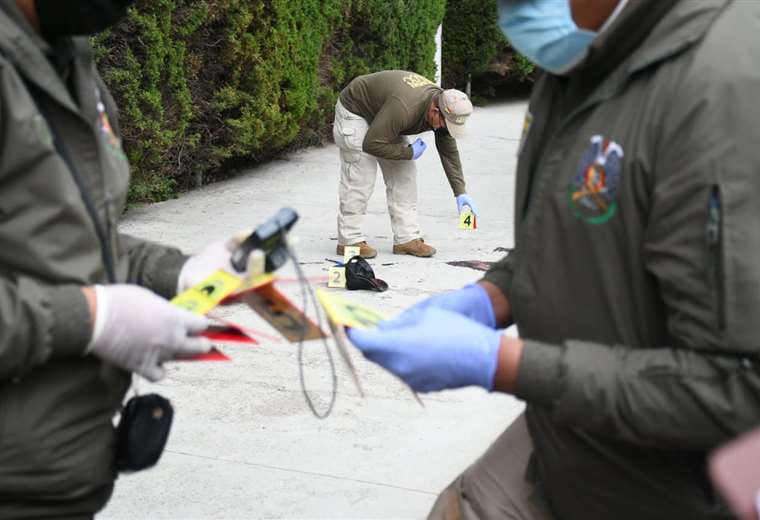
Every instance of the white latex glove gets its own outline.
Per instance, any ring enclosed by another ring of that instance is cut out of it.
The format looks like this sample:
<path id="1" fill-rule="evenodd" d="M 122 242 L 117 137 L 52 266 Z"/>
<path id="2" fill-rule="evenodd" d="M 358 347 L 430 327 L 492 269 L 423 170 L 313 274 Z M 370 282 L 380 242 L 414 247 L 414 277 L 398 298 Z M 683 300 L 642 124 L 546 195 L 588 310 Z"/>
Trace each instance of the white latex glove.
<path id="1" fill-rule="evenodd" d="M 210 243 L 202 250 L 198 253 L 190 257 L 183 266 L 178 277 L 177 294 L 181 293 L 201 282 L 216 271 L 221 269 L 230 273 L 245 277 L 245 273 L 237 273 L 230 262 L 231 254 L 239 244 L 240 240 L 236 237 L 226 240 L 221 240 Z"/>
<path id="2" fill-rule="evenodd" d="M 166 300 L 146 289 L 136 285 L 118 284 L 120 285 L 95 286 L 96 302 L 96 317 L 93 336 L 86 350 L 107 362 L 136 373 L 155 383 L 166 375 L 161 364 L 166 361 L 190 357 L 210 351 L 211 341 L 197 335 L 209 327 L 209 320 L 172 305 Z"/>

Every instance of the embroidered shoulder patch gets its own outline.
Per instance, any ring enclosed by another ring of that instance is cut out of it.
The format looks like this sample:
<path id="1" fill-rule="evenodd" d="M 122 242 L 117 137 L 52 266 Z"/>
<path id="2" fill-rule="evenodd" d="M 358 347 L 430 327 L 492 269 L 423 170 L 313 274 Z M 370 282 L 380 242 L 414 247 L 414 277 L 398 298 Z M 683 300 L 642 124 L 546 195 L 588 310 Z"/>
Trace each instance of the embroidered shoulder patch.
<path id="1" fill-rule="evenodd" d="M 97 125 L 104 139 L 107 149 L 115 156 L 122 160 L 128 160 L 123 150 L 121 139 L 117 137 L 112 127 L 105 105 L 102 100 L 100 89 L 96 87 L 95 90 L 96 101 L 96 106 L 98 114 L 98 118 Z"/>
<path id="2" fill-rule="evenodd" d="M 418 88 L 427 85 L 435 85 L 432 81 L 420 75 L 415 73 L 411 73 L 403 78 L 403 81 L 408 85 L 413 88 Z"/>
<path id="3" fill-rule="evenodd" d="M 608 221 L 617 212 L 617 197 L 623 165 L 622 159 L 624 154 L 623 149 L 620 145 L 600 135 L 594 135 L 591 139 L 589 148 L 585 151 L 578 165 L 576 173 L 571 180 L 568 190 L 570 207 L 577 218 L 586 222 L 594 224 L 600 224 Z"/>

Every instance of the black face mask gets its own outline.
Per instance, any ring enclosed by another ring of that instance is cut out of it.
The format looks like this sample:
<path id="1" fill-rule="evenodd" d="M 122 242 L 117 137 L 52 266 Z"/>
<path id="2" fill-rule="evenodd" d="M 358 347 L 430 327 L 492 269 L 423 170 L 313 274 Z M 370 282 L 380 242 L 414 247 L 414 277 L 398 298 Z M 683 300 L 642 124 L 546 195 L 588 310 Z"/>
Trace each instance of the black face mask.
<path id="1" fill-rule="evenodd" d="M 127 8 L 136 0 L 37 0 L 36 3 L 38 16 L 43 34 L 48 40 L 55 41 L 62 37 L 75 36 L 88 36 L 93 35 L 113 25 L 125 15 Z"/>

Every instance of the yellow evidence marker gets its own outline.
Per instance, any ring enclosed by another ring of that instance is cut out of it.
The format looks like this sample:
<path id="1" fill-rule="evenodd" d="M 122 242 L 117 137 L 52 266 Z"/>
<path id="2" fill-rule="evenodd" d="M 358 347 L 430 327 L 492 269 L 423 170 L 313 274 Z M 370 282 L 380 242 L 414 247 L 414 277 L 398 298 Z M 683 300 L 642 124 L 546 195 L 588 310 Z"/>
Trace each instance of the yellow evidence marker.
<path id="1" fill-rule="evenodd" d="M 234 292 L 233 297 L 238 294 L 258 289 L 276 280 L 276 277 L 271 274 L 267 273 L 265 274 L 261 274 L 257 276 L 251 276 L 244 280 L 241 284 Z"/>
<path id="2" fill-rule="evenodd" d="M 329 268 L 328 275 L 328 287 L 333 288 L 346 288 L 346 282 L 345 267 L 341 266 L 334 266 Z"/>
<path id="3" fill-rule="evenodd" d="M 344 251 L 344 258 L 343 256 L 344 263 L 347 263 L 351 258 L 360 254 L 360 247 L 354 246 L 345 246 Z"/>
<path id="4" fill-rule="evenodd" d="M 384 318 L 380 313 L 354 303 L 340 296 L 317 289 L 317 296 L 327 315 L 327 320 L 340 356 L 349 372 L 360 396 L 365 396 L 357 371 L 351 359 L 347 345 L 348 341 L 345 334 L 345 326 L 356 326 L 365 325 L 371 327 Z"/>
<path id="5" fill-rule="evenodd" d="M 331 292 L 317 289 L 317 297 L 324 308 L 330 320 L 334 323 L 338 325 L 357 328 L 374 328 L 378 323 L 387 317 L 381 313 Z"/>
<path id="6" fill-rule="evenodd" d="M 328 273 L 328 288 L 346 288 L 346 272 L 344 266 L 334 266 L 329 268 Z M 352 246 L 345 246 L 343 258 L 343 263 L 345 264 L 353 257 L 360 254 L 360 247 Z"/>
<path id="7" fill-rule="evenodd" d="M 477 219 L 475 214 L 468 210 L 465 210 L 460 213 L 459 229 L 473 230 L 477 229 Z"/>
<path id="8" fill-rule="evenodd" d="M 350 327 L 367 329 L 376 327 L 378 323 L 387 318 L 384 314 L 330 292 L 317 289 L 317 298 L 325 310 L 341 356 L 348 366 L 358 390 L 363 397 L 363 393 L 359 382 L 358 377 L 347 350 L 337 329 L 343 327 Z M 424 404 L 416 392 L 403 382 L 409 389 L 413 396 L 420 406 L 424 407 Z"/>
<path id="9" fill-rule="evenodd" d="M 172 304 L 196 314 L 204 315 L 219 304 L 223 299 L 237 290 L 243 283 L 243 279 L 228 272 L 222 270 L 218 270 L 200 283 L 176 296 L 171 301 Z"/>

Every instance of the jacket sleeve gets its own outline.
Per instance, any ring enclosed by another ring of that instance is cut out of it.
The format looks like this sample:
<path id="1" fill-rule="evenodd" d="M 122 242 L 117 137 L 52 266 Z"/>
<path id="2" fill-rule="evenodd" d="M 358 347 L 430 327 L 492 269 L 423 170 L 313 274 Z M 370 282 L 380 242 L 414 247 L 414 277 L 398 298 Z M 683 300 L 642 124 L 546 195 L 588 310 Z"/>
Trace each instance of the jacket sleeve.
<path id="1" fill-rule="evenodd" d="M 365 136 L 362 146 L 364 152 L 379 158 L 391 160 L 411 160 L 413 156 L 412 149 L 401 136 L 401 132 L 408 126 L 408 111 L 405 105 L 396 98 L 390 98 L 383 106 L 373 119 Z"/>
<path id="2" fill-rule="evenodd" d="M 181 268 L 187 260 L 188 256 L 182 254 L 178 249 L 143 240 L 124 234 L 120 234 L 120 242 L 125 253 L 128 257 L 129 262 L 128 283 L 140 285 L 149 289 L 165 298 L 169 299 L 176 295 L 177 284 Z"/>
<path id="3" fill-rule="evenodd" d="M 496 263 L 488 270 L 483 279 L 496 285 L 505 296 L 509 299 L 509 295 L 512 281 L 514 268 L 513 265 L 515 257 L 514 253 L 509 253 L 509 254 Z"/>
<path id="4" fill-rule="evenodd" d="M 605 345 L 569 340 L 560 345 L 548 345 L 526 340 L 519 369 L 516 395 L 547 410 L 557 422 L 643 445 L 706 450 L 756 425 L 760 417 L 760 151 L 756 140 L 760 109 L 755 93 L 760 92 L 760 74 L 750 61 L 751 53 L 737 52 L 737 62 L 709 64 L 717 70 L 688 71 L 650 129 L 657 139 L 652 161 L 652 191 L 642 250 L 649 273 L 656 279 L 666 314 L 669 345 Z"/>
<path id="5" fill-rule="evenodd" d="M 55 358 L 83 355 L 92 333 L 92 325 L 88 305 L 79 285 L 43 286 L 33 279 L 23 276 L 0 276 L 0 381 L 22 376 L 35 367 Z M 136 239 L 127 235 L 121 235 L 121 243 L 129 257 L 128 282 L 142 285 L 167 298 L 171 298 L 175 293 L 179 272 L 186 259 L 178 250 Z"/>
<path id="6" fill-rule="evenodd" d="M 32 279 L 21 276 L 11 277 L 0 276 L 0 381 L 21 377 L 34 367 L 41 365 L 54 358 L 83 355 L 86 346 L 90 339 L 92 326 L 87 302 L 79 286 L 71 285 L 44 287 Z"/>
<path id="7" fill-rule="evenodd" d="M 435 142 L 443 168 L 455 197 L 466 192 L 464 177 L 456 140 L 443 130 L 435 132 Z"/>
<path id="8" fill-rule="evenodd" d="M 88 305 L 79 285 L 43 286 L 33 279 L 23 276 L 0 276 L 0 381 L 24 376 L 28 371 L 55 358 L 83 355 L 92 333 L 92 325 Z M 179 272 L 187 258 L 177 250 L 125 235 L 120 235 L 120 243 L 129 260 L 127 282 L 144 286 L 167 298 L 174 296 Z"/>

